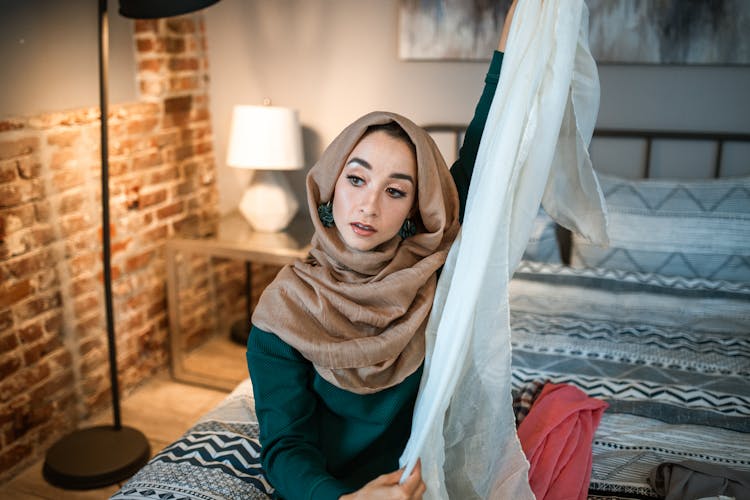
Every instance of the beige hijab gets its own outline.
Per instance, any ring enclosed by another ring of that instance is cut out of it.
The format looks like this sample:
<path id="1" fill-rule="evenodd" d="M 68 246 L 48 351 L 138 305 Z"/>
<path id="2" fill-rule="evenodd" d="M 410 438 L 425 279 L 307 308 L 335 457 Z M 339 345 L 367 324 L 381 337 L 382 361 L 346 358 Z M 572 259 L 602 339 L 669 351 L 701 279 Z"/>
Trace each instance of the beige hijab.
<path id="1" fill-rule="evenodd" d="M 418 369 L 424 359 L 425 349 L 424 331 L 432 304 L 436 285 L 436 272 L 443 264 L 459 229 L 457 193 L 448 169 L 435 143 L 425 131 L 403 116 L 385 112 L 372 112 L 352 123 L 333 141 L 307 176 L 308 206 L 315 229 L 311 250 L 306 260 L 284 267 L 262 295 L 252 317 L 253 325 L 275 334 L 309 360 L 324 379 L 342 389 L 361 394 L 372 393 L 396 385 Z M 325 228 L 317 215 L 317 205 L 332 200 L 335 183 L 349 155 L 369 126 L 395 122 L 404 129 L 416 146 L 417 166 L 417 234 L 404 240 L 397 236 L 368 252 L 355 251 L 345 245 L 335 227 Z"/>

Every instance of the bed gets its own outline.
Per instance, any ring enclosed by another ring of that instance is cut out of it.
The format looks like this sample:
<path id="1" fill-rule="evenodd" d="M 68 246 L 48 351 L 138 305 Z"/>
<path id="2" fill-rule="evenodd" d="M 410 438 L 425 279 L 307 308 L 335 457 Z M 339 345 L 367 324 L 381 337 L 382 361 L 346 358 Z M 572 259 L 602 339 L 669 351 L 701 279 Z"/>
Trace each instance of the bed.
<path id="1" fill-rule="evenodd" d="M 610 215 L 610 247 L 598 248 L 556 226 L 541 210 L 522 262 L 511 281 L 512 362 L 514 405 L 519 422 L 533 405 L 534 394 L 547 382 L 570 384 L 609 404 L 591 443 L 593 462 L 589 493 L 590 499 L 662 498 L 646 479 L 657 465 L 689 460 L 750 475 L 750 175 L 721 177 L 726 147 L 750 142 L 750 135 L 598 131 L 599 137 L 641 141 L 644 145 L 636 175 L 599 174 Z M 274 494 L 261 471 L 251 386 L 248 379 L 175 442 L 163 450 L 115 494 L 113 499 L 180 498 L 190 499 L 267 498 Z M 653 144 L 660 140 L 709 142 L 714 153 L 709 178 L 687 180 L 638 178 L 652 175 Z M 451 148 L 459 144 L 463 126 L 433 125 L 429 129 Z"/>

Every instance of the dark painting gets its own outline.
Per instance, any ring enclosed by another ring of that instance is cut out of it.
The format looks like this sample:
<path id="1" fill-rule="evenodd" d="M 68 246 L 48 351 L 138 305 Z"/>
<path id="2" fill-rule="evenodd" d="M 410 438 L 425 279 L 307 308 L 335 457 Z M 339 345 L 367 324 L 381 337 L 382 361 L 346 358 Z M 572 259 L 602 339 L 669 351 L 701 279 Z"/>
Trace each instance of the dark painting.
<path id="1" fill-rule="evenodd" d="M 588 0 L 586 3 L 590 11 L 589 40 L 592 53 L 598 63 L 742 65 L 750 64 L 750 0 Z M 400 0 L 399 17 L 399 57 L 410 60 L 487 60 L 496 46 L 510 0 Z"/>

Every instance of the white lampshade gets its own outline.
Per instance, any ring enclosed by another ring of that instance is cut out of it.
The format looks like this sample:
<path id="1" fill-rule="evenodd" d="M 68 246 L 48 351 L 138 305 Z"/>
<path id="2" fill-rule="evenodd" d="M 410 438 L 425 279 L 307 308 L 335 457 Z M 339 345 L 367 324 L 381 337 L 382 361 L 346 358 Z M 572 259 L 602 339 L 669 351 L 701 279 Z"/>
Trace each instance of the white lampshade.
<path id="1" fill-rule="evenodd" d="M 303 168 L 304 162 L 301 128 L 296 110 L 281 107 L 265 106 L 247 106 L 243 105 L 234 107 L 227 156 L 227 164 L 232 167 L 259 170 L 254 175 L 239 204 L 239 210 L 255 230 L 266 232 L 277 232 L 288 226 L 299 208 L 299 204 L 283 174 L 273 170 L 293 170 Z"/>
<path id="2" fill-rule="evenodd" d="M 295 170 L 303 167 L 304 161 L 301 130 L 297 111 L 289 108 L 270 106 L 256 106 L 240 105 L 234 107 L 233 111 L 227 157 L 227 164 L 233 167 L 242 168 L 270 170 Z"/>

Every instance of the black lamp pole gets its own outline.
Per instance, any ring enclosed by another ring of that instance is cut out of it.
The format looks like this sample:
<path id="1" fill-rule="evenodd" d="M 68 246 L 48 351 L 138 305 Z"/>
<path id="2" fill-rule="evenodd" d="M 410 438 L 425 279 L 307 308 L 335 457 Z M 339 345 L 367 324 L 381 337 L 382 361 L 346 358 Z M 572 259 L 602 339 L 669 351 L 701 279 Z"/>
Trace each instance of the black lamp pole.
<path id="1" fill-rule="evenodd" d="M 109 360 L 113 424 L 77 430 L 54 443 L 47 453 L 43 468 L 43 477 L 53 485 L 68 489 L 93 489 L 117 483 L 127 479 L 147 463 L 150 456 L 150 446 L 145 436 L 139 430 L 121 425 L 120 403 L 112 294 L 110 218 L 109 201 L 108 111 L 108 17 L 107 0 L 98 0 L 100 122 L 102 229 L 104 292 Z M 120 12 L 124 17 L 139 18 L 153 18 L 173 16 L 197 10 L 217 2 L 219 0 L 120 0 Z"/>

